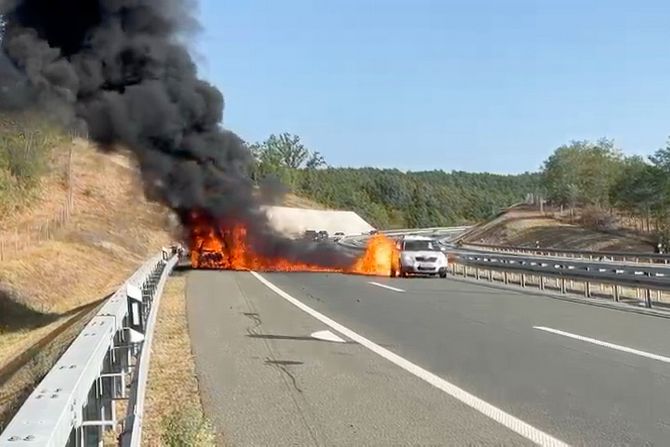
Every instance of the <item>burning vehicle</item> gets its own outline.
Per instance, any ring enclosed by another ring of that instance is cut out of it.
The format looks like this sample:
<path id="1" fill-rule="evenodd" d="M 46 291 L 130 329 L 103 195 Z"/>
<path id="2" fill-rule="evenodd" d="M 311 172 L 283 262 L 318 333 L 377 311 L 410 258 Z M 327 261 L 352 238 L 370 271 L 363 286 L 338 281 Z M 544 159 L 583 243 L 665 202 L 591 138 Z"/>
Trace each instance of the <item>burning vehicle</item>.
<path id="1" fill-rule="evenodd" d="M 198 269 L 210 269 L 272 271 L 328 272 L 383 276 L 393 276 L 399 269 L 399 253 L 395 241 L 383 235 L 376 235 L 370 239 L 364 252 L 358 256 L 345 255 L 339 252 L 335 256 L 321 257 L 325 254 L 323 246 L 314 242 L 294 241 L 300 246 L 298 252 L 293 249 L 280 250 L 273 254 L 263 252 L 263 239 L 257 240 L 242 223 L 227 223 L 223 220 L 219 221 L 201 213 L 191 213 L 185 224 L 190 251 L 191 267 Z M 300 259 L 312 257 L 313 262 L 306 262 Z"/>

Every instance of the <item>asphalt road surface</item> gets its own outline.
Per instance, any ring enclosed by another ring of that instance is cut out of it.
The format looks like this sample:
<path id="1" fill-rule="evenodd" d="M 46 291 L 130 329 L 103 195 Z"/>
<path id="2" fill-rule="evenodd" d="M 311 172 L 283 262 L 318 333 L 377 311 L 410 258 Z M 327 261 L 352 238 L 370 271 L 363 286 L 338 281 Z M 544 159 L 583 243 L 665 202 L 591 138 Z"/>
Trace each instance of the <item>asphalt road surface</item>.
<path id="1" fill-rule="evenodd" d="M 372 278 L 331 274 L 256 274 L 243 272 L 196 271 L 189 273 L 187 288 L 188 317 L 204 407 L 225 445 L 562 445 L 670 445 L 670 320 L 662 318 L 563 301 L 540 295 L 455 280 Z"/>

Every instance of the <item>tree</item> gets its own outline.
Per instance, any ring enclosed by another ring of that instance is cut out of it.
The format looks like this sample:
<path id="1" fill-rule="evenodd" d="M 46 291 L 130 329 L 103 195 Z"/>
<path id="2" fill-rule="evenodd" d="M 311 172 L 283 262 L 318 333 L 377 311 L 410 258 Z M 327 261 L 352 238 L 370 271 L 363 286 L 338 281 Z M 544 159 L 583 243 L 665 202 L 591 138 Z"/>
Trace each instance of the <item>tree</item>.
<path id="1" fill-rule="evenodd" d="M 321 154 L 321 153 L 317 151 L 311 154 L 304 166 L 308 169 L 316 169 L 322 167 L 327 166 L 325 159 Z"/>
<path id="2" fill-rule="evenodd" d="M 594 205 L 599 208 L 609 206 L 610 193 L 612 186 L 620 176 L 623 157 L 620 150 L 616 149 L 612 140 L 602 139 L 594 143 L 587 141 L 574 141 L 569 144 L 560 147 L 545 161 L 542 175 L 543 185 L 546 189 L 550 200 L 561 205 L 567 205 L 573 207 L 578 204 L 587 205 Z"/>
<path id="3" fill-rule="evenodd" d="M 268 152 L 278 157 L 282 165 L 289 168 L 296 169 L 303 167 L 303 164 L 307 161 L 310 154 L 309 150 L 300 142 L 300 137 L 296 135 L 292 135 L 288 133 L 283 133 L 276 137 L 273 133 L 263 144 Z"/>
<path id="4" fill-rule="evenodd" d="M 256 162 L 251 177 L 260 184 L 266 177 L 275 177 L 298 194 L 333 208 L 353 210 L 377 227 L 445 226 L 479 221 L 490 217 L 502 208 L 520 202 L 528 192 L 537 191 L 539 187 L 539 175 L 527 173 L 509 176 L 438 171 L 405 173 L 398 170 L 367 168 L 356 169 L 327 167 L 320 152 L 311 152 L 302 145 L 299 138 L 286 134 L 282 136 L 271 136 L 262 143 L 256 143 L 249 146 Z M 301 148 L 307 151 L 307 157 L 303 157 Z"/>
<path id="5" fill-rule="evenodd" d="M 670 140 L 667 141 L 666 147 L 657 151 L 653 155 L 649 157 L 651 161 L 655 166 L 670 175 Z"/>

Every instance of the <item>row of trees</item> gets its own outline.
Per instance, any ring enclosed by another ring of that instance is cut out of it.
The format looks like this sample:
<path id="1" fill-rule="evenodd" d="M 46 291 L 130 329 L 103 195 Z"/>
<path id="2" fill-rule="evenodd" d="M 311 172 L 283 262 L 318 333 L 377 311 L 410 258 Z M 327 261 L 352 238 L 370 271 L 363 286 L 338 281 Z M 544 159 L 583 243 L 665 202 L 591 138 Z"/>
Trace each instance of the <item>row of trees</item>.
<path id="1" fill-rule="evenodd" d="M 610 213 L 613 209 L 646 219 L 648 230 L 652 221 L 657 228 L 662 230 L 667 226 L 670 215 L 670 142 L 667 147 L 659 150 L 647 160 L 639 156 L 626 156 L 614 144 L 612 140 L 602 139 L 596 142 L 584 141 L 575 141 L 560 147 L 552 154 L 544 164 L 541 184 L 549 200 L 555 204 L 572 208 L 579 206 L 590 206 Z"/>
<path id="2" fill-rule="evenodd" d="M 269 177 L 275 177 L 297 194 L 315 200 L 329 207 L 354 210 L 377 227 L 410 227 L 458 224 L 466 222 L 474 222 L 491 217 L 503 207 L 522 201 L 527 193 L 535 191 L 539 187 L 540 174 L 526 174 L 509 176 L 436 171 L 402 173 L 398 170 L 366 168 L 329 168 L 321 154 L 308 150 L 295 135 L 283 134 L 279 136 L 271 135 L 265 142 L 249 145 L 256 160 L 251 175 L 258 182 Z"/>
<path id="3" fill-rule="evenodd" d="M 555 205 L 568 208 L 587 207 L 606 213 L 623 212 L 643 220 L 648 228 L 670 233 L 670 144 L 646 159 L 639 156 L 625 156 L 610 138 L 593 141 L 574 141 L 558 148 L 544 163 L 541 172 L 516 175 L 502 175 L 436 171 L 416 172 L 402 172 L 398 170 L 366 168 L 333 168 L 328 166 L 322 155 L 305 147 L 298 136 L 286 134 L 272 135 L 264 142 L 250 145 L 255 161 L 251 175 L 257 182 L 272 176 L 296 193 L 331 207 L 354 210 L 375 225 L 381 227 L 404 227 L 448 225 L 479 221 L 490 217 L 504 207 L 523 201 L 528 193 L 539 193 Z"/>

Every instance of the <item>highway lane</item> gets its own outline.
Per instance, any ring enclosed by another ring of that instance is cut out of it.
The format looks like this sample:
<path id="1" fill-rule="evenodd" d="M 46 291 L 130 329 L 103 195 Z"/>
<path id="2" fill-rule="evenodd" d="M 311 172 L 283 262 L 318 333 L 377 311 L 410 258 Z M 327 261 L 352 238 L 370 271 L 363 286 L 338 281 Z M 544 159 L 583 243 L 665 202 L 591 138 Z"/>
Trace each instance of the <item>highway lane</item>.
<path id="1" fill-rule="evenodd" d="M 204 408 L 220 435 L 220 444 L 245 446 L 322 445 L 495 445 L 530 445 L 530 442 L 478 412 L 348 339 L 343 343 L 322 341 L 311 336 L 316 332 L 328 330 L 327 326 L 288 303 L 248 273 L 197 271 L 189 273 L 187 285 L 187 304 L 189 324 Z"/>
<path id="2" fill-rule="evenodd" d="M 399 292 L 372 285 L 369 278 L 350 276 L 265 274 L 267 278 L 282 289 L 339 322 L 390 348 L 395 352 L 539 428 L 571 444 L 582 445 L 665 445 L 670 438 L 670 364 L 539 330 L 533 326 L 548 327 L 669 357 L 670 320 L 558 300 L 535 294 L 453 280 L 417 279 L 373 279 L 377 282 L 405 291 Z"/>
<path id="3" fill-rule="evenodd" d="M 567 302 L 529 293 L 452 280 L 420 279 L 390 279 L 322 274 L 262 274 L 265 279 L 305 304 L 397 354 L 561 440 L 577 445 L 665 445 L 670 437 L 670 364 L 662 360 L 670 357 L 670 348 L 667 344 L 670 320 Z M 283 311 L 274 324 L 295 329 L 302 324 L 308 325 L 299 333 L 324 325 L 302 313 L 246 273 L 216 272 L 192 272 L 189 281 L 189 311 L 198 369 L 207 370 L 205 358 L 221 358 L 215 369 L 222 372 L 239 364 L 238 355 L 213 354 L 211 345 L 223 345 L 236 334 L 217 333 L 222 329 L 205 329 L 204 320 L 214 327 L 226 311 L 224 304 L 215 304 L 222 309 L 204 309 L 206 300 L 215 300 L 232 288 L 229 277 L 235 279 L 239 293 L 257 305 L 267 307 L 271 315 L 279 315 L 276 306 Z M 405 444 L 438 439 L 437 444 L 453 444 L 465 439 L 475 443 L 482 441 L 465 430 L 459 440 L 448 439 L 459 426 L 442 426 L 434 418 L 444 414 L 469 419 L 474 427 L 484 423 L 480 414 L 466 408 L 448 406 L 454 400 L 442 395 L 439 405 L 423 403 L 434 409 L 423 421 L 425 432 L 413 432 L 413 436 L 394 438 L 395 443 Z M 397 380 L 403 379 L 422 390 L 426 387 L 391 364 L 362 351 L 353 358 L 341 356 L 315 375 L 323 374 L 327 382 L 343 368 L 359 380 L 354 372 L 370 364 Z M 395 401 L 401 409 L 405 400 L 396 401 L 393 393 L 408 386 L 403 382 L 389 384 L 391 391 L 378 388 L 379 395 L 365 397 L 365 401 L 377 399 Z M 506 445 L 521 442 L 500 426 L 495 429 L 488 427 L 484 432 Z M 406 413 L 378 412 L 374 424 L 390 420 L 393 427 Z M 226 381 L 204 380 L 205 399 Z M 328 355 L 321 344 L 317 350 L 302 353 L 310 362 Z M 228 310 L 226 328 L 239 324 L 241 308 L 233 312 Z M 614 345 L 658 355 L 651 357 L 615 349 Z M 420 395 L 419 401 L 436 398 L 440 393 L 435 389 Z M 238 420 L 230 426 L 230 416 L 221 418 L 220 423 L 233 430 Z M 344 400 L 344 405 L 357 401 L 364 396 L 355 394 Z M 561 332 L 549 332 L 534 327 L 554 329 Z M 561 333 L 589 338 L 576 339 Z M 436 433 L 428 427 L 440 427 Z M 360 346 L 346 344 L 347 349 Z M 374 443 L 385 443 L 373 437 Z M 592 339 L 606 344 L 594 344 Z"/>

